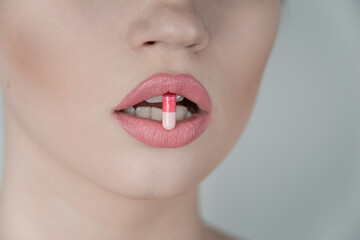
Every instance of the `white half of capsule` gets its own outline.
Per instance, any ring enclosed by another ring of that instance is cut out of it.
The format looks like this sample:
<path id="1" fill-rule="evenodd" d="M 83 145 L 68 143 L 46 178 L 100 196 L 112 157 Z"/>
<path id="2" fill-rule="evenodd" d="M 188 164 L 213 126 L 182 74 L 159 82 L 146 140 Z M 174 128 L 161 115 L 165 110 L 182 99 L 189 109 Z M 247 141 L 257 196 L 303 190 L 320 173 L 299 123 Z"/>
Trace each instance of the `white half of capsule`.
<path id="1" fill-rule="evenodd" d="M 162 112 L 162 126 L 167 130 L 173 130 L 171 129 L 175 128 L 176 122 L 176 112 Z"/>

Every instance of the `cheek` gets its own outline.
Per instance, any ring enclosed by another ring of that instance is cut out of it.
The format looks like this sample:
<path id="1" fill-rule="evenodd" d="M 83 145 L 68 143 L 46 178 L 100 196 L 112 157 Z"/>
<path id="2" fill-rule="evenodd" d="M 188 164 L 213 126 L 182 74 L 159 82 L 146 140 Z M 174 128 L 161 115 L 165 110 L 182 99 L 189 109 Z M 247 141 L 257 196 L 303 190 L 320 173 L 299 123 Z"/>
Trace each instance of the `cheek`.
<path id="1" fill-rule="evenodd" d="M 273 1 L 254 1 L 254 3 L 249 3 L 244 1 L 243 5 L 239 3 L 236 7 L 229 11 L 222 29 L 217 28 L 218 34 L 213 36 L 214 53 L 208 58 L 217 60 L 212 64 L 222 71 L 215 74 L 217 81 L 213 81 L 211 89 L 215 91 L 212 95 L 215 96 L 214 109 L 214 119 L 218 138 L 223 139 L 222 144 L 230 148 L 235 142 L 244 129 L 252 112 L 265 66 L 269 56 L 277 33 L 280 11 L 280 3 Z"/>
<path id="2" fill-rule="evenodd" d="M 67 83 L 64 76 L 66 71 L 61 65 L 61 55 L 59 49 L 62 47 L 51 40 L 57 37 L 51 34 L 51 23 L 47 24 L 41 21 L 42 18 L 46 18 L 48 16 L 40 16 L 38 12 L 34 10 L 28 14 L 23 13 L 20 7 L 18 14 L 14 14 L 10 10 L 0 23 L 1 45 L 1 54 L 5 59 L 7 73 L 6 80 L 11 87 L 5 92 L 8 102 L 13 105 L 20 105 L 13 108 L 25 111 L 24 104 L 36 112 L 40 106 L 46 104 L 50 107 L 54 107 L 58 98 L 67 94 Z M 61 43 L 61 38 L 57 41 Z"/>
<path id="3" fill-rule="evenodd" d="M 101 46 L 111 46 L 102 38 L 97 39 L 90 35 L 102 35 L 96 33 L 96 27 L 88 28 L 77 16 L 53 11 L 51 5 L 46 9 L 29 9 L 29 14 L 20 7 L 18 13 L 9 10 L 7 16 L 0 17 L 0 55 L 4 64 L 4 75 L 3 80 L 10 86 L 3 88 L 6 103 L 14 116 L 19 123 L 32 138 L 55 158 L 67 163 L 80 171 L 91 173 L 90 168 L 99 173 L 99 159 L 119 160 L 122 153 L 118 150 L 122 139 L 115 135 L 119 130 L 115 124 L 110 125 L 110 109 L 114 106 L 108 96 L 114 96 L 114 83 L 107 79 L 105 66 L 111 65 L 101 60 L 107 58 L 103 55 L 109 52 L 101 48 Z M 60 14 L 61 19 L 52 17 Z M 126 94 L 120 92 L 119 96 Z M 73 22 L 79 24 L 74 26 Z"/>
<path id="4" fill-rule="evenodd" d="M 25 117 L 31 117 L 32 120 L 44 123 L 62 126 L 68 121 L 83 121 L 85 112 L 95 114 L 104 113 L 108 110 L 110 101 L 107 101 L 106 96 L 110 96 L 109 92 L 113 87 L 110 81 L 105 80 L 107 69 L 104 68 L 110 64 L 101 60 L 106 59 L 105 54 L 109 52 L 101 46 L 112 46 L 103 40 L 106 38 L 95 38 L 96 34 L 101 37 L 96 26 L 88 27 L 85 18 L 81 19 L 80 15 L 70 11 L 72 4 L 60 4 L 55 1 L 53 3 L 34 5 L 26 9 L 20 4 L 11 5 L 0 19 L 0 52 L 5 64 L 6 74 L 5 78 L 10 87 L 4 93 L 9 104 L 13 110 L 20 112 Z"/>

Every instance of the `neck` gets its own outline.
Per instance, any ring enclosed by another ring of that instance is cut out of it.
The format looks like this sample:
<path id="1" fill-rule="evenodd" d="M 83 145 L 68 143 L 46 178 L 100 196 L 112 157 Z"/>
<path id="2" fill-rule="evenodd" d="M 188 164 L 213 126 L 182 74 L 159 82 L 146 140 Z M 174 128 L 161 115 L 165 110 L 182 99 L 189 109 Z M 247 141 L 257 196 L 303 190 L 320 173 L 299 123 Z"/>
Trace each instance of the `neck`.
<path id="1" fill-rule="evenodd" d="M 198 191 L 196 187 L 180 196 L 173 199 L 157 201 L 145 200 L 136 200 L 127 198 L 106 190 L 62 165 L 54 159 L 32 140 L 19 125 L 10 113 L 6 111 L 5 118 L 5 141 L 4 170 L 2 184 L 2 192 L 0 200 L 0 239 L 35 239 L 39 240 L 52 239 L 84 239 L 88 240 L 97 239 L 109 240 L 116 239 L 204 239 L 205 228 L 198 214 Z"/>

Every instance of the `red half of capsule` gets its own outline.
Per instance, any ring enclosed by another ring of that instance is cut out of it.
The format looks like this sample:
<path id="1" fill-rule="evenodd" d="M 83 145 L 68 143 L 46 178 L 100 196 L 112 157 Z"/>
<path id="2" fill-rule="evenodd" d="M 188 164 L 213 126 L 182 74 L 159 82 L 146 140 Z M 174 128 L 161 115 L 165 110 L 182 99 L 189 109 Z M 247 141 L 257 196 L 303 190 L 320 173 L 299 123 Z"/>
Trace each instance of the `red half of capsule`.
<path id="1" fill-rule="evenodd" d="M 163 99 L 162 110 L 164 112 L 176 112 L 176 94 L 170 93 L 168 92 L 163 95 Z"/>

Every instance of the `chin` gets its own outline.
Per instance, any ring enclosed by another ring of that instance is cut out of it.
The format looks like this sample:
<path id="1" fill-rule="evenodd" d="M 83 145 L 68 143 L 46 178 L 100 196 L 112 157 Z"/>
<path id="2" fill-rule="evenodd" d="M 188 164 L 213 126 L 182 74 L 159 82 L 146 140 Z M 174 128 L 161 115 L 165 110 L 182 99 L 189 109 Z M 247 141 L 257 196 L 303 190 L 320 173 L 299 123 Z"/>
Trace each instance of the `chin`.
<path id="1" fill-rule="evenodd" d="M 165 154 L 159 152 L 157 157 L 154 156 L 151 158 L 145 156 L 137 158 L 130 156 L 126 157 L 125 160 L 115 160 L 106 162 L 108 166 L 101 166 L 105 171 L 99 171 L 99 168 L 94 169 L 90 172 L 88 168 L 85 173 L 90 180 L 105 190 L 119 196 L 131 199 L 144 200 L 170 200 L 178 197 L 195 188 L 206 174 L 206 168 L 196 168 L 194 164 L 195 159 L 189 156 L 186 158 L 180 155 L 169 158 L 169 153 Z M 153 155 L 157 155 L 155 150 Z M 88 175 L 92 173 L 95 175 Z"/>
<path id="2" fill-rule="evenodd" d="M 153 182 L 143 178 L 139 179 L 128 179 L 126 186 L 122 185 L 108 185 L 104 187 L 110 191 L 119 196 L 130 199 L 137 200 L 150 200 L 154 201 L 159 200 L 169 200 L 177 198 L 191 190 L 196 187 L 198 182 L 190 182 L 186 180 L 180 181 L 175 181 L 172 179 L 164 179 L 161 177 L 159 177 L 157 184 L 150 184 Z M 152 180 L 156 180 L 154 176 Z"/>

